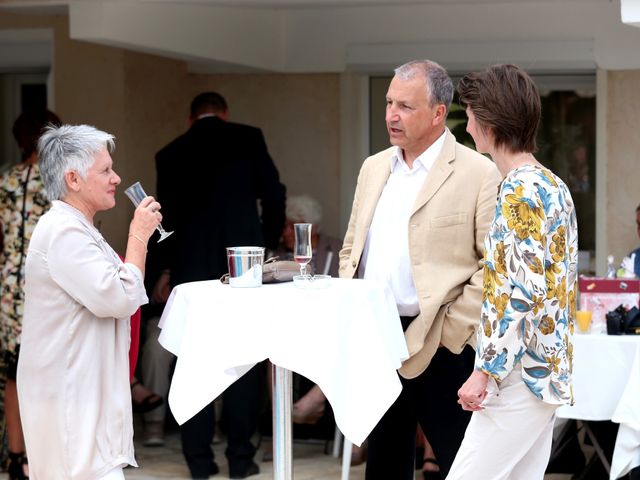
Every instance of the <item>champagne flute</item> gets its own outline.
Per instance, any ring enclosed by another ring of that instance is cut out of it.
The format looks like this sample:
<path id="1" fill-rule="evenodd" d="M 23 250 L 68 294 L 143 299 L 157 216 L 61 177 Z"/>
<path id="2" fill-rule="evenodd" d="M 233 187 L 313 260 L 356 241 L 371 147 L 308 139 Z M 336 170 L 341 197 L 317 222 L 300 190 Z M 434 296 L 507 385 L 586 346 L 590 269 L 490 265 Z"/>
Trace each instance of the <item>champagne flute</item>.
<path id="1" fill-rule="evenodd" d="M 137 207 L 140 203 L 147 195 L 144 190 L 140 183 L 141 182 L 136 182 L 125 190 L 125 193 L 135 206 Z M 160 223 L 156 228 L 159 232 L 160 236 L 158 243 L 162 241 L 168 237 L 175 232 L 171 231 L 169 232 L 165 231 Z"/>
<path id="2" fill-rule="evenodd" d="M 307 265 L 311 260 L 312 256 L 311 233 L 312 223 L 296 223 L 294 226 L 295 241 L 294 248 L 294 259 L 300 266 L 301 276 L 306 277 L 307 275 Z"/>

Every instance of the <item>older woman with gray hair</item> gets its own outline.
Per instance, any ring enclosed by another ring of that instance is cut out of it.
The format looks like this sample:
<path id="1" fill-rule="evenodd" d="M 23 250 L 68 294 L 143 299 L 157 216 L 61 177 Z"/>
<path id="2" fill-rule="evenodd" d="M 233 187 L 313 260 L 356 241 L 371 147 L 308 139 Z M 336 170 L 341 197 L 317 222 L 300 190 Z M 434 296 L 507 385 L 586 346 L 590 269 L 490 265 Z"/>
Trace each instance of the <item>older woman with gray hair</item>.
<path id="1" fill-rule="evenodd" d="M 128 354 L 130 339 L 129 317 L 147 300 L 143 278 L 148 239 L 161 220 L 160 205 L 151 197 L 146 197 L 136 209 L 130 225 L 125 261 L 121 261 L 93 224 L 95 214 L 115 207 L 115 193 L 121 178 L 113 171 L 110 153 L 114 146 L 113 136 L 86 125 L 49 127 L 39 140 L 39 163 L 46 193 L 53 206 L 38 222 L 29 245 L 26 263 L 26 292 L 21 351 L 18 363 L 17 382 L 21 414 L 32 479 L 123 479 L 122 467 L 136 464 L 134 454 Z"/>

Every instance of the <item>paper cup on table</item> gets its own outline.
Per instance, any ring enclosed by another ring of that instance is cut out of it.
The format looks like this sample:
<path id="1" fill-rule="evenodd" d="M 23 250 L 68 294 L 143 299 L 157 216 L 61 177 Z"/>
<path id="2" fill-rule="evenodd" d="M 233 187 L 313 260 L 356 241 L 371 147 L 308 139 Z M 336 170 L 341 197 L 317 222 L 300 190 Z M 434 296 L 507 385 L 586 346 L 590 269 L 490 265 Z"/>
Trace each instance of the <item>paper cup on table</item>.
<path id="1" fill-rule="evenodd" d="M 229 272 L 229 283 L 231 287 L 239 287 L 243 288 L 260 287 L 262 284 L 262 269 L 264 258 L 264 247 L 242 246 L 240 247 L 227 247 L 227 252 Z"/>
<path id="2" fill-rule="evenodd" d="M 591 325 L 592 319 L 592 312 L 585 310 L 578 310 L 576 313 L 576 321 L 580 332 L 587 333 Z"/>

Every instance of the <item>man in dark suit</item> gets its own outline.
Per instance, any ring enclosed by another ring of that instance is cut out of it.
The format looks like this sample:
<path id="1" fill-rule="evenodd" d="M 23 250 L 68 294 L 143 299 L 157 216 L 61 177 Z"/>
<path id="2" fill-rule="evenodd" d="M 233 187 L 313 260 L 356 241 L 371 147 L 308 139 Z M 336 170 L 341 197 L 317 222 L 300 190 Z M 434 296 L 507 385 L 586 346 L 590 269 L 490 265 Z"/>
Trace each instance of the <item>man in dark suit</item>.
<path id="1" fill-rule="evenodd" d="M 278 172 L 268 152 L 260 129 L 227 121 L 229 112 L 225 99 L 217 93 L 205 92 L 195 97 L 191 105 L 189 129 L 156 154 L 157 181 L 157 196 L 163 207 L 163 225 L 176 233 L 159 245 L 159 257 L 164 268 L 152 296 L 165 301 L 171 287 L 187 282 L 216 279 L 228 271 L 226 246 L 265 246 L 271 250 L 277 247 L 285 217 L 285 187 L 280 183 Z M 261 380 L 257 366 L 228 388 L 224 395 L 221 421 L 229 442 L 225 453 L 229 461 L 230 478 L 243 478 L 260 472 L 253 459 L 256 450 L 250 439 L 257 427 Z M 214 434 L 215 414 L 212 403 L 181 427 L 183 452 L 193 478 L 207 478 L 218 471 L 210 445 Z M 257 206 L 258 199 L 261 203 L 261 215 Z"/>

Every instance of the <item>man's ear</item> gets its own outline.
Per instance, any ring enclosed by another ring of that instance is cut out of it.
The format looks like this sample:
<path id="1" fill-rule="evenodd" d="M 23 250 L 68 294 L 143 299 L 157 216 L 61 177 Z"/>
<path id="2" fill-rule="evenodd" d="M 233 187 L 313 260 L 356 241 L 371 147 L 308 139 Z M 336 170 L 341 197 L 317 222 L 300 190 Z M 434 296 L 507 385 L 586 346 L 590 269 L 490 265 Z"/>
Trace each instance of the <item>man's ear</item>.
<path id="1" fill-rule="evenodd" d="M 437 107 L 433 120 L 433 125 L 435 125 L 444 124 L 446 119 L 447 110 L 444 104 L 439 104 Z"/>
<path id="2" fill-rule="evenodd" d="M 64 173 L 64 177 L 68 190 L 72 192 L 78 192 L 80 188 L 80 184 L 81 178 L 79 174 L 74 170 L 70 170 Z"/>

